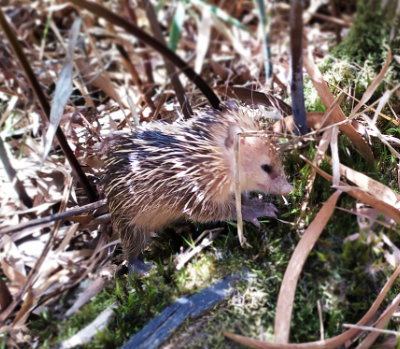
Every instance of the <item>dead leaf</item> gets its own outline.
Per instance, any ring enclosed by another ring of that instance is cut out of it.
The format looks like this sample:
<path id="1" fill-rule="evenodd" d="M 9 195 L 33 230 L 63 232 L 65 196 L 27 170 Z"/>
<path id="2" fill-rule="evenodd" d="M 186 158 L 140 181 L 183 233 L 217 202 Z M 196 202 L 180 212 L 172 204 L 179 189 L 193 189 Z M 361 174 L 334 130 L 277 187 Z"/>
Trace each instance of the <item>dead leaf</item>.
<path id="1" fill-rule="evenodd" d="M 219 87 L 215 89 L 219 92 L 218 93 L 226 95 L 232 98 L 238 99 L 247 104 L 252 105 L 263 105 L 273 107 L 280 112 L 284 116 L 291 114 L 291 107 L 283 101 L 277 97 L 272 94 L 263 93 L 258 91 L 243 87 L 233 86 L 228 86 L 226 87 Z"/>
<path id="2" fill-rule="evenodd" d="M 8 306 L 12 301 L 12 297 L 10 292 L 6 284 L 3 280 L 4 279 L 0 279 L 0 312 L 7 308 Z"/>
<path id="3" fill-rule="evenodd" d="M 229 69 L 216 61 L 212 59 L 211 58 L 210 63 L 212 68 L 215 74 L 217 75 L 223 80 L 228 82 L 231 76 L 232 77 L 233 75 L 233 71 L 230 69 Z"/>
<path id="4" fill-rule="evenodd" d="M 364 203 L 377 209 L 388 216 L 393 219 L 398 223 L 400 223 L 400 212 L 398 209 L 391 205 L 368 193 L 361 188 L 357 187 L 352 187 L 343 182 L 340 182 L 339 185 L 344 188 L 340 188 L 344 191 L 346 187 L 346 193 L 352 196 L 358 200 Z M 329 181 L 332 182 L 332 176 L 323 171 L 318 167 L 316 166 L 310 161 L 303 156 L 301 154 L 300 157 L 316 170 L 316 172 Z"/>
<path id="5" fill-rule="evenodd" d="M 340 174 L 344 177 L 364 190 L 368 193 L 384 202 L 389 205 L 393 206 L 395 208 L 400 208 L 400 195 L 387 186 L 369 177 L 362 173 L 352 169 L 340 163 Z"/>

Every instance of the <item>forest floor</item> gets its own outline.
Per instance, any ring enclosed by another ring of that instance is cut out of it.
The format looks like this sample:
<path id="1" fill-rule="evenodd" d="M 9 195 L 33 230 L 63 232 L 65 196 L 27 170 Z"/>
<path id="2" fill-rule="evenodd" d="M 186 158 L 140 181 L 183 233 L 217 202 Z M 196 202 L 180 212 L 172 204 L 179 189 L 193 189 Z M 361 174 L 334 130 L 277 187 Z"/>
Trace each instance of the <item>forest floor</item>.
<path id="1" fill-rule="evenodd" d="M 105 141 L 119 132 L 129 132 L 137 122 L 172 121 L 185 116 L 177 100 L 185 97 L 194 111 L 209 104 L 205 96 L 187 76 L 179 73 L 184 93 L 168 77 L 163 59 L 157 49 L 145 45 L 105 15 L 101 18 L 69 2 L 36 0 L 0 7 L 16 37 L 15 46 L 23 49 L 27 60 L 22 64 L 3 25 L 0 35 L 3 45 L 0 55 L 0 234 L 1 238 L 0 321 L 3 347 L 71 347 L 84 344 L 87 348 L 119 347 L 180 297 L 192 295 L 229 276 L 240 275 L 229 297 L 194 319 L 187 319 L 161 347 L 166 348 L 240 348 L 244 345 L 259 347 L 287 334 L 290 343 L 313 342 L 326 339 L 331 347 L 369 345 L 376 340 L 387 347 L 396 347 L 398 326 L 400 238 L 399 149 L 399 79 L 394 66 L 400 59 L 382 44 L 380 64 L 350 62 L 331 54 L 331 48 L 337 45 L 338 32 L 345 36 L 354 20 L 354 9 L 341 9 L 339 21 L 323 12 L 324 7 L 307 9 L 304 14 L 304 91 L 310 134 L 296 138 L 290 125 L 289 10 L 286 4 L 277 2 L 269 11 L 269 41 L 273 76 L 266 78 L 265 39 L 256 2 L 239 1 L 217 8 L 202 1 L 163 3 L 155 7 L 156 15 L 143 9 L 151 4 L 144 0 L 141 6 L 131 6 L 129 1 L 102 1 L 104 7 L 150 33 L 157 20 L 170 48 L 195 69 L 222 101 L 233 98 L 264 116 L 269 128 L 279 132 L 285 171 L 295 190 L 286 197 L 268 197 L 279 209 L 278 218 L 262 219 L 260 228 L 244 223 L 247 248 L 240 247 L 236 223 L 226 222 L 209 225 L 183 222 L 167 228 L 146 249 L 144 258 L 157 266 L 144 277 L 128 277 L 117 234 L 112 229 L 101 186 Z M 51 130 L 60 125 L 73 158 L 78 161 L 89 185 L 77 174 Z M 102 312 L 107 324 L 99 330 L 78 332 L 94 322 Z M 39 83 L 34 90 L 26 76 L 27 68 L 32 70 Z M 39 220 L 72 210 L 75 214 L 63 219 Z M 90 202 L 97 207 L 82 211 Z M 38 103 L 38 89 L 45 100 Z M 355 331 L 354 325 L 370 326 Z M 286 128 L 278 121 L 285 116 Z M 307 346 L 319 347 L 322 341 Z M 54 116 L 50 123 L 45 114 Z"/>

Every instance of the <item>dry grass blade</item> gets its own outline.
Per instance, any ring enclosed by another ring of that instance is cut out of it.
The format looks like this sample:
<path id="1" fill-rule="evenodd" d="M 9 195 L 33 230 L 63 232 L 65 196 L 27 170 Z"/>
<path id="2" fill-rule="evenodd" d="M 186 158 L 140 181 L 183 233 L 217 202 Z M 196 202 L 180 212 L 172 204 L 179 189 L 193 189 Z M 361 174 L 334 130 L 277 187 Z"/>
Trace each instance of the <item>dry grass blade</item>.
<path id="1" fill-rule="evenodd" d="M 13 321 L 13 326 L 19 326 L 23 325 L 26 321 L 30 314 L 30 310 L 33 304 L 37 301 L 34 294 L 32 290 L 28 290 L 28 291 L 24 296 L 25 298 L 23 303 L 16 316 Z"/>
<path id="2" fill-rule="evenodd" d="M 400 295 L 399 293 L 396 297 L 383 313 L 378 320 L 376 326 L 377 329 L 381 329 L 385 327 L 389 321 L 393 314 L 397 309 L 400 303 Z M 381 333 L 377 331 L 372 331 L 362 342 L 357 348 L 358 349 L 364 349 L 370 348 L 377 338 Z"/>
<path id="3" fill-rule="evenodd" d="M 362 189 L 362 188 L 350 186 L 343 182 L 340 182 L 339 185 L 344 188 L 346 188 L 346 193 L 352 196 L 358 200 L 366 204 L 375 208 L 386 215 L 394 220 L 398 223 L 400 223 L 400 210 L 393 206 L 370 194 Z M 333 183 L 332 176 L 327 173 L 316 166 L 310 161 L 304 157 L 305 156 L 300 155 L 300 159 L 301 158 L 316 170 L 318 174 L 319 174 L 327 180 Z"/>
<path id="4" fill-rule="evenodd" d="M 331 146 L 332 154 L 336 156 L 337 164 L 339 164 L 339 158 L 337 142 L 338 132 L 337 126 L 335 126 L 326 128 L 321 139 L 320 139 L 315 156 L 312 162 L 317 166 L 323 158 L 329 146 Z M 343 95 L 339 95 L 331 106 L 327 110 L 324 114 L 321 113 L 320 117 L 316 119 L 315 123 L 316 123 L 313 127 L 309 127 L 314 129 L 318 132 L 322 131 L 322 127 L 325 123 L 334 109 L 336 105 L 340 104 L 341 96 Z M 306 186 L 306 193 L 305 198 L 301 207 L 301 211 L 305 212 L 308 206 L 311 194 L 316 176 L 316 172 L 313 168 L 312 171 L 308 177 L 308 180 Z M 338 183 L 340 178 L 339 174 L 338 165 L 337 168 L 337 181 Z M 307 113 L 307 123 L 310 124 L 309 118 L 309 114 L 316 114 L 314 113 Z M 312 132 L 308 133 L 312 135 Z M 301 222 L 299 219 L 299 223 Z"/>
<path id="5" fill-rule="evenodd" d="M 74 303 L 68 310 L 65 314 L 65 318 L 70 316 L 76 312 L 85 304 L 89 301 L 100 292 L 102 291 L 106 283 L 105 279 L 101 278 L 98 278 L 91 283 L 80 295 L 75 301 Z"/>
<path id="6" fill-rule="evenodd" d="M 338 199 L 341 193 L 340 191 L 335 191 L 325 203 L 305 232 L 292 255 L 288 265 L 281 285 L 277 304 L 275 320 L 275 343 L 287 343 L 289 338 L 289 332 L 295 292 L 298 280 L 304 264 L 308 256 L 319 237 L 325 227 L 335 208 Z"/>
<path id="7" fill-rule="evenodd" d="M 128 54 L 124 48 L 121 45 L 117 44 L 116 47 L 121 55 L 122 61 L 125 66 L 125 67 L 130 74 L 134 83 L 143 97 L 148 106 L 152 109 L 153 113 L 156 108 L 153 102 L 148 94 L 146 94 L 143 84 L 138 72 L 137 71 Z"/>
<path id="8" fill-rule="evenodd" d="M 109 306 L 98 315 L 95 320 L 88 325 L 70 338 L 60 343 L 59 347 L 63 349 L 70 348 L 74 348 L 89 343 L 94 336 L 100 331 L 106 327 L 109 322 L 113 319 L 115 315 L 114 310 L 118 304 L 114 303 Z"/>
<path id="9" fill-rule="evenodd" d="M 95 87 L 101 90 L 109 97 L 116 101 L 120 101 L 120 97 L 109 78 L 107 77 L 105 73 L 94 73 L 92 68 L 87 61 L 80 59 L 76 59 L 75 63 L 80 71 L 85 80 L 86 83 L 89 83 Z M 122 105 L 126 107 L 127 105 L 121 102 Z"/>
<path id="10" fill-rule="evenodd" d="M 378 75 L 364 93 L 361 99 L 358 104 L 354 107 L 349 116 L 349 118 L 353 118 L 361 107 L 370 99 L 377 88 L 382 81 L 388 70 L 391 62 L 392 57 L 390 48 L 388 46 L 388 52 L 385 64 L 384 66 Z"/>
<path id="11" fill-rule="evenodd" d="M 304 61 L 304 65 L 323 104 L 328 108 L 334 103 L 335 99 L 330 91 L 319 70 L 315 64 L 311 55 L 311 52 L 307 52 L 309 53 L 303 57 Z M 372 165 L 374 162 L 374 157 L 371 149 L 365 141 L 357 132 L 351 124 L 346 123 L 339 126 L 339 128 L 351 141 L 365 159 Z M 346 120 L 346 117 L 340 107 L 337 105 L 332 112 L 330 119 L 328 121 L 329 124 L 341 122 Z"/>
<path id="12" fill-rule="evenodd" d="M 6 109 L 2 114 L 0 117 L 0 128 L 2 128 L 6 120 L 14 110 L 16 105 L 19 100 L 19 98 L 17 95 L 13 95 L 15 96 L 12 96 L 8 104 Z"/>
<path id="13" fill-rule="evenodd" d="M 337 186 L 339 185 L 340 177 L 340 162 L 339 158 L 338 141 L 338 127 L 334 126 L 331 131 L 330 134 L 331 138 L 330 142 L 330 146 L 332 155 L 332 166 L 333 182 L 333 186 Z"/>
<path id="14" fill-rule="evenodd" d="M 392 146 L 388 140 L 390 137 L 387 136 L 382 134 L 381 132 L 373 122 L 367 115 L 363 113 L 363 116 L 368 125 L 372 131 L 371 133 L 373 133 L 376 137 L 380 139 L 381 142 L 388 147 L 389 151 L 398 159 L 400 159 L 400 153 Z M 398 139 L 394 139 L 391 141 L 395 141 L 395 144 L 398 144 Z"/>
<path id="15" fill-rule="evenodd" d="M 312 17 L 323 19 L 323 20 L 331 22 L 336 25 L 341 27 L 350 28 L 352 24 L 352 23 L 346 20 L 342 20 L 342 19 L 326 15 L 318 13 L 311 13 Z"/>
<path id="16" fill-rule="evenodd" d="M 231 333 L 225 332 L 224 335 L 237 342 L 252 348 L 267 349 L 331 349 L 339 347 L 343 345 L 353 337 L 359 333 L 359 330 L 352 328 L 337 336 L 321 341 L 294 344 L 282 343 L 270 343 Z M 376 299 L 364 316 L 360 320 L 357 325 L 361 326 L 366 324 L 372 320 L 391 287 L 400 274 L 400 266 L 399 266 L 384 285 Z"/>
<path id="17" fill-rule="evenodd" d="M 176 269 L 181 270 L 186 263 L 190 261 L 193 257 L 201 252 L 205 248 L 212 244 L 223 229 L 219 228 L 217 228 L 210 230 L 206 230 L 198 237 L 194 243 L 194 247 L 190 247 L 185 251 L 177 256 L 176 255 L 175 261 Z"/>
<path id="18" fill-rule="evenodd" d="M 196 50 L 195 69 L 196 73 L 200 74 L 203 66 L 204 60 L 206 56 L 209 46 L 211 31 L 211 11 L 209 7 L 205 7 L 202 12 L 201 19 L 198 23 L 198 37 L 196 46 Z"/>
<path id="19" fill-rule="evenodd" d="M 144 67 L 146 75 L 147 81 L 147 87 L 146 84 L 143 87 L 146 92 L 146 99 L 151 99 L 155 92 L 153 88 L 149 88 L 149 86 L 154 86 L 155 82 L 153 73 L 153 69 L 150 58 L 148 52 L 144 51 L 142 55 L 144 62 Z M 130 5 L 130 0 L 125 0 L 124 6 L 127 13 L 127 17 L 133 24 L 137 25 L 138 20 L 136 14 Z M 147 46 L 141 41 L 139 41 L 138 46 L 140 48 L 144 48 Z"/>
<path id="20" fill-rule="evenodd" d="M 67 103 L 72 92 L 72 76 L 74 51 L 80 30 L 81 20 L 79 17 L 75 19 L 70 32 L 67 52 L 65 60 L 56 84 L 55 92 L 52 103 L 50 114 L 50 123 L 45 138 L 45 146 L 41 165 L 42 165 L 50 152 L 55 135 L 63 114 L 64 108 Z"/>
<path id="21" fill-rule="evenodd" d="M 278 133 L 289 132 L 293 132 L 294 130 L 294 124 L 293 115 L 289 115 L 278 121 L 273 124 L 272 127 L 273 132 Z M 307 127 L 311 129 L 319 129 L 322 125 L 322 120 L 325 113 L 317 112 L 307 112 L 306 117 L 307 115 Z"/>
<path id="22" fill-rule="evenodd" d="M 239 172 L 240 156 L 240 138 L 241 134 L 239 133 L 235 135 L 234 140 L 235 169 L 234 179 L 235 183 L 235 196 L 237 220 L 237 232 L 241 246 L 244 247 L 247 243 L 243 233 L 243 221 L 241 209 L 241 189 Z"/>
<path id="23" fill-rule="evenodd" d="M 254 90 L 245 87 L 235 86 L 229 86 L 227 87 L 221 87 L 217 88 L 217 91 L 222 94 L 226 94 L 228 96 L 232 98 L 238 99 L 248 104 L 263 105 L 273 107 L 275 108 L 285 116 L 291 114 L 292 110 L 290 106 L 280 99 L 272 94 L 269 94 Z"/>
<path id="24" fill-rule="evenodd" d="M 394 207 L 399 208 L 400 204 L 400 195 L 393 190 L 387 186 L 369 177 L 362 173 L 352 169 L 340 163 L 340 174 L 370 194 L 380 199 L 386 203 Z"/>
<path id="25" fill-rule="evenodd" d="M 341 94 L 337 96 L 332 104 L 328 108 L 325 113 L 317 112 L 310 112 L 306 113 L 307 125 L 309 129 L 315 130 L 308 133 L 310 135 L 320 132 L 327 131 L 331 132 L 332 126 L 324 127 L 331 114 L 337 105 L 340 105 L 342 98 L 343 100 L 344 94 Z M 283 130 L 294 131 L 295 126 L 294 123 L 293 115 L 290 115 L 281 120 L 277 122 L 273 125 L 273 130 L 276 132 L 283 132 Z"/>
<path id="26" fill-rule="evenodd" d="M 68 211 L 37 219 L 32 220 L 16 225 L 14 225 L 0 229 L 0 235 L 7 234 L 32 227 L 42 225 L 49 224 L 55 221 L 69 218 L 73 221 L 83 222 L 87 220 L 92 220 L 92 217 L 83 216 L 83 214 L 93 211 L 105 205 L 107 200 L 103 199 L 87 205 L 80 207 L 68 210 Z"/>
<path id="27" fill-rule="evenodd" d="M 379 115 L 380 115 L 383 108 L 387 103 L 389 100 L 392 94 L 393 93 L 389 90 L 386 90 L 383 95 L 379 100 L 378 106 L 377 107 L 374 113 L 374 116 L 372 121 L 374 125 L 375 125 Z"/>
<path id="28" fill-rule="evenodd" d="M 327 82 L 331 87 L 339 91 L 356 102 L 357 102 L 361 101 L 352 95 L 347 91 L 343 90 L 340 86 L 332 84 L 328 82 Z M 392 111 L 392 113 L 394 117 L 391 117 L 385 114 L 380 111 L 379 116 L 389 121 L 395 125 L 397 126 L 400 124 L 398 120 L 397 121 L 396 113 Z M 382 96 L 381 98 L 370 105 L 368 105 L 367 109 L 373 111 L 374 113 L 378 110 L 374 108 L 374 105 L 378 103 L 378 101 L 382 99 L 384 97 Z M 399 88 L 400 86 L 399 87 L 400 84 L 398 84 L 391 89 L 387 91 L 384 93 L 388 92 L 391 95 L 396 92 Z"/>

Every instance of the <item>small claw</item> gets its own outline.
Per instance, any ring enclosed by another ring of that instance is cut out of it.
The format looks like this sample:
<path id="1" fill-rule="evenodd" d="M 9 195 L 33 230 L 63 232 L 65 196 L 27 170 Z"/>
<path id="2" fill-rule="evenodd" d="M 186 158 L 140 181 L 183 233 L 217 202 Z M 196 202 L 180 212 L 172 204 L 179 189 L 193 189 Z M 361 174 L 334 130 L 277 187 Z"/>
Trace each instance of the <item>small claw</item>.
<path id="1" fill-rule="evenodd" d="M 264 215 L 270 217 L 274 218 L 277 218 L 277 214 L 275 214 L 279 211 L 275 210 L 277 211 L 272 211 L 268 212 L 269 213 Z"/>
<path id="2" fill-rule="evenodd" d="M 271 203 L 267 203 L 265 204 L 264 205 L 264 212 L 268 213 L 267 214 L 267 215 L 272 214 L 274 214 L 278 212 L 278 210 L 275 206 L 275 205 Z"/>
<path id="3" fill-rule="evenodd" d="M 149 271 L 155 267 L 152 263 L 146 263 L 143 261 L 137 258 L 133 258 L 129 260 L 128 271 L 129 275 L 134 274 L 137 276 L 142 276 L 149 272 Z"/>
<path id="4" fill-rule="evenodd" d="M 260 228 L 261 224 L 260 226 L 260 223 L 257 218 L 255 218 L 251 220 L 251 223 L 258 228 Z"/>

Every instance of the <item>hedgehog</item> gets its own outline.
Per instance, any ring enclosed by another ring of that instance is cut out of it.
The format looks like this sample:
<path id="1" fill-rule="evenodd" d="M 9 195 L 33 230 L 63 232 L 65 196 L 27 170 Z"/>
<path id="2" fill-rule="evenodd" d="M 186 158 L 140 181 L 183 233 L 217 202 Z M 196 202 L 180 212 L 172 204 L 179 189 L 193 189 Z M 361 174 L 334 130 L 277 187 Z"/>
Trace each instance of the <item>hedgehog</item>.
<path id="1" fill-rule="evenodd" d="M 149 264 L 142 261 L 143 250 L 152 236 L 168 225 L 182 218 L 198 222 L 211 222 L 236 219 L 236 210 L 234 194 L 235 182 L 234 138 L 236 134 L 243 132 L 262 131 L 262 126 L 246 108 L 234 101 L 228 101 L 220 110 L 206 108 L 189 120 L 180 120 L 170 124 L 158 121 L 139 126 L 131 133 L 120 136 L 107 150 L 102 183 L 110 214 L 113 227 L 119 234 L 124 254 L 128 262 L 130 272 L 141 274 L 149 269 Z M 258 191 L 275 195 L 287 195 L 292 189 L 286 178 L 274 137 L 266 137 L 241 137 L 239 173 L 242 191 Z M 259 226 L 257 217 L 265 216 L 276 217 L 277 210 L 272 203 L 265 203 L 258 199 L 242 199 L 242 213 L 243 219 Z"/>

